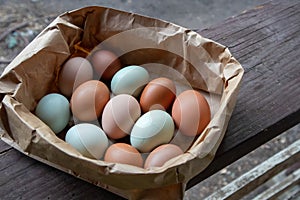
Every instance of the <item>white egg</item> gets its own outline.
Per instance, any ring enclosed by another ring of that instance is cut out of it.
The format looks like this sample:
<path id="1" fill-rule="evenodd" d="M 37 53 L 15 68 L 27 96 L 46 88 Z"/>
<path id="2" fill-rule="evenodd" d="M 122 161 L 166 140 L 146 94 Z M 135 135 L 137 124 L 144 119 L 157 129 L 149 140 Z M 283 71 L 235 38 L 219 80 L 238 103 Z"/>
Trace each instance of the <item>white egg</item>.
<path id="1" fill-rule="evenodd" d="M 103 130 L 99 127 L 93 124 L 85 123 L 81 123 L 83 124 L 78 124 L 69 129 L 67 133 L 65 138 L 66 142 L 70 144 L 72 146 L 83 155 L 87 157 L 95 159 L 99 159 L 102 158 L 108 146 L 108 142 L 109 142 L 107 137 Z"/>
<path id="2" fill-rule="evenodd" d="M 139 118 L 136 122 L 132 129 L 130 137 L 130 141 L 132 146 L 133 146 L 142 152 L 149 152 L 158 146 L 162 144 L 169 143 L 173 136 L 175 128 L 174 123 L 171 116 L 167 112 L 160 110 L 153 110 L 146 113 Z"/>

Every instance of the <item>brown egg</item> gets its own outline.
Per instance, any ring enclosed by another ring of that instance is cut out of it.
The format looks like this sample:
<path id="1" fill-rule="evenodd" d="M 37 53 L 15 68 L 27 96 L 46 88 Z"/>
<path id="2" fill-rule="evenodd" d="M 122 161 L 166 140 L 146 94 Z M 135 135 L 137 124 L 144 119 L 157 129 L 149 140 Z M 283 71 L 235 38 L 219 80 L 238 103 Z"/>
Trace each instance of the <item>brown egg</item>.
<path id="1" fill-rule="evenodd" d="M 113 76 L 121 67 L 121 63 L 117 56 L 113 53 L 109 51 L 105 50 L 99 50 L 94 53 L 93 53 L 91 58 L 91 62 L 95 70 L 100 77 L 100 79 L 106 80 L 110 80 Z"/>
<path id="2" fill-rule="evenodd" d="M 209 106 L 204 96 L 197 91 L 193 90 L 186 90 L 179 95 L 175 100 L 172 109 L 172 116 L 177 127 L 183 134 L 190 136 L 194 136 L 198 135 L 203 131 L 210 121 L 211 114 Z"/>
<path id="3" fill-rule="evenodd" d="M 73 91 L 81 84 L 89 80 L 92 80 L 93 76 L 93 70 L 92 66 L 89 61 L 84 58 L 80 57 L 73 57 L 66 62 L 62 68 L 59 75 L 58 84 L 60 90 L 62 94 L 68 97 L 70 97 Z"/>
<path id="4" fill-rule="evenodd" d="M 116 163 L 119 163 L 131 165 L 139 167 L 143 167 L 143 159 L 139 151 L 132 146 L 128 144 L 124 143 L 114 143 L 116 144 L 112 144 L 107 150 L 104 157 L 104 161 Z"/>
<path id="5" fill-rule="evenodd" d="M 166 162 L 171 159 L 184 153 L 181 148 L 180 149 L 177 145 L 171 144 L 164 144 L 154 149 L 148 156 L 145 162 L 144 168 L 146 169 L 152 167 L 160 167 Z"/>
<path id="6" fill-rule="evenodd" d="M 163 78 L 158 78 L 153 80 L 147 84 L 142 93 L 140 99 L 140 104 L 143 112 L 147 112 L 150 110 L 158 109 L 163 110 L 167 110 L 173 102 L 176 96 L 176 89 L 175 85 L 172 80 L 162 77 Z"/>
<path id="7" fill-rule="evenodd" d="M 102 125 L 103 129 L 107 135 L 109 137 L 113 139 L 119 139 L 124 137 L 130 134 L 130 132 L 136 120 L 140 117 L 141 113 L 141 111 L 140 106 L 138 102 L 133 96 L 126 94 L 122 94 L 115 96 L 110 99 L 110 100 L 106 105 L 103 111 L 102 118 Z"/>
<path id="8" fill-rule="evenodd" d="M 102 112 L 104 107 L 109 100 L 110 96 L 109 90 L 105 84 L 100 81 L 94 80 L 90 80 L 80 85 L 74 92 L 71 98 L 71 108 L 73 115 L 77 118 L 82 121 L 91 121 L 95 120 L 100 116 Z"/>

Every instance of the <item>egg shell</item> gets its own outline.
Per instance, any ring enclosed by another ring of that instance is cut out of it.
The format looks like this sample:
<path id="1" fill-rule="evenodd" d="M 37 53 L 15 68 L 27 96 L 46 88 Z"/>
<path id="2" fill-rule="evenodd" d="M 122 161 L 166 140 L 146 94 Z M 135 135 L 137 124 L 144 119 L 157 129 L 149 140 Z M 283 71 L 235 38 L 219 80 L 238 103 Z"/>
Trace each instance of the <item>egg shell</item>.
<path id="1" fill-rule="evenodd" d="M 209 106 L 205 98 L 202 94 L 195 90 L 187 90 L 178 95 L 178 96 L 175 100 L 172 109 L 172 116 L 176 125 L 181 132 L 182 133 L 188 136 L 194 136 L 198 135 L 203 131 L 210 121 L 211 114 Z"/>
<path id="2" fill-rule="evenodd" d="M 154 149 L 148 156 L 145 162 L 144 168 L 146 169 L 152 167 L 159 167 L 163 166 L 164 163 L 171 159 L 184 153 L 181 148 L 176 145 L 172 144 L 164 144 Z"/>
<path id="3" fill-rule="evenodd" d="M 105 105 L 109 101 L 110 95 L 109 89 L 107 87 L 103 82 L 95 80 L 91 80 L 82 84 L 76 89 L 72 95 L 71 100 L 71 109 L 74 116 L 78 119 L 82 121 L 91 121 L 95 120 L 101 115 Z"/>
<path id="4" fill-rule="evenodd" d="M 130 134 L 130 132 L 136 120 L 140 117 L 141 113 L 140 105 L 139 104 L 137 100 L 132 96 L 126 94 L 123 94 L 112 97 L 106 105 L 103 111 L 102 118 L 102 127 L 105 132 L 108 136 L 109 137 L 113 139 L 119 139 L 124 137 Z"/>
<path id="5" fill-rule="evenodd" d="M 174 123 L 171 116 L 167 112 L 160 110 L 153 110 L 148 112 L 143 115 L 138 119 L 133 127 L 130 135 L 130 139 L 131 145 L 138 149 L 139 151 L 144 152 L 149 152 L 159 145 L 170 142 L 174 134 L 174 130 L 175 128 Z"/>
<path id="6" fill-rule="evenodd" d="M 62 94 L 68 97 L 70 97 L 75 89 L 81 84 L 85 82 L 93 79 L 93 70 L 92 66 L 89 61 L 84 58 L 80 57 L 73 57 L 66 62 L 62 68 L 59 75 L 58 84 L 60 90 Z"/>
<path id="7" fill-rule="evenodd" d="M 84 156 L 94 159 L 98 159 L 102 158 L 108 146 L 109 142 L 107 137 L 101 128 L 93 124 L 85 123 L 81 123 L 83 124 L 78 124 L 72 127 L 68 130 L 66 135 L 65 140 L 68 143 Z"/>
<path id="8" fill-rule="evenodd" d="M 35 113 L 37 116 L 39 118 L 51 128 L 54 133 L 58 133 L 64 129 L 67 125 L 69 121 L 70 117 L 69 101 L 62 95 L 56 93 L 52 93 L 45 96 L 39 101 L 35 110 Z"/>
<path id="9" fill-rule="evenodd" d="M 109 162 L 115 163 L 119 163 L 131 165 L 143 168 L 143 159 L 139 151 L 132 146 L 128 144 L 124 143 L 114 143 L 116 144 L 112 144 L 107 150 L 105 154 L 104 161 Z"/>
<path id="10" fill-rule="evenodd" d="M 156 109 L 167 110 L 172 104 L 176 96 L 176 87 L 172 80 L 162 77 L 153 80 L 148 83 L 144 89 L 141 95 L 140 100 L 140 104 L 143 112 L 147 112 L 147 111 Z"/>
<path id="11" fill-rule="evenodd" d="M 142 67 L 134 65 L 130 66 L 128 66 L 123 68 L 116 73 L 113 77 L 111 83 L 111 88 L 112 92 L 116 95 L 121 94 L 127 94 L 131 95 L 135 97 L 138 97 L 146 84 L 149 82 L 149 74 L 147 70 Z"/>
<path id="12" fill-rule="evenodd" d="M 91 61 L 93 67 L 97 73 L 100 77 L 100 79 L 107 80 L 111 80 L 111 79 L 116 72 L 120 69 L 121 69 L 121 63 L 117 56 L 112 52 L 111 51 L 103 50 L 98 50 L 92 54 Z"/>

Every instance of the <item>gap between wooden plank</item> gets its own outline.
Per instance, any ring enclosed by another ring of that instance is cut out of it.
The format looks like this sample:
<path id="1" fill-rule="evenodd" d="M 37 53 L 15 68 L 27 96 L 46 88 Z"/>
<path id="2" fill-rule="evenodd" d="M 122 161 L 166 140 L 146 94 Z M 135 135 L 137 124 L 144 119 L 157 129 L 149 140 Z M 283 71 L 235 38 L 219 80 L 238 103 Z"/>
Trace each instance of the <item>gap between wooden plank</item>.
<path id="1" fill-rule="evenodd" d="M 9 145 L 5 143 L 5 142 L 0 139 L 0 157 L 1 155 L 1 154 L 6 152 L 11 149 L 14 149 Z"/>
<path id="2" fill-rule="evenodd" d="M 14 148 L 11 147 L 1 150 L 0 155 L 0 157 L 7 153 L 7 152 L 12 150 Z"/>
<path id="3" fill-rule="evenodd" d="M 300 159 L 300 139 L 289 146 L 285 149 L 276 154 L 261 164 L 257 166 L 248 172 L 232 182 L 211 195 L 206 200 L 213 199 L 239 199 L 246 194 L 253 190 L 259 185 L 263 183 L 272 176 L 280 171 L 284 169 L 295 161 Z"/>
<path id="4" fill-rule="evenodd" d="M 273 199 L 275 198 L 284 192 L 288 189 L 297 184 L 300 182 L 300 169 L 297 170 L 273 186 L 256 196 L 253 200 L 269 199 Z"/>

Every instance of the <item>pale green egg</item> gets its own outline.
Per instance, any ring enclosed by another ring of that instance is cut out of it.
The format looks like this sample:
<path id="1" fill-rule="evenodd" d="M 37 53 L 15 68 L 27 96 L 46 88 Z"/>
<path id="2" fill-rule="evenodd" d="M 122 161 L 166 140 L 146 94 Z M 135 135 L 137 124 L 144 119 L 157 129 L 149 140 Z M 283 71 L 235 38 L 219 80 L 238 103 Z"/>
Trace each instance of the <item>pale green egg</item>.
<path id="1" fill-rule="evenodd" d="M 174 135 L 175 127 L 172 117 L 166 112 L 161 110 L 153 110 L 146 113 L 139 118 L 136 122 L 132 129 L 130 136 L 130 141 L 132 146 L 133 146 L 142 152 L 149 152 L 159 145 L 169 143 L 173 136 Z"/>
<path id="2" fill-rule="evenodd" d="M 109 141 L 106 135 L 103 130 L 99 127 L 93 124 L 85 123 L 81 123 L 83 124 L 78 124 L 72 127 L 68 130 L 65 138 L 66 142 L 70 144 L 72 146 L 79 152 L 83 155 L 90 158 L 94 159 L 98 159 L 102 158 L 109 144 Z"/>
<path id="3" fill-rule="evenodd" d="M 149 81 L 149 74 L 146 69 L 142 67 L 134 65 L 132 65 L 124 68 L 118 71 L 113 77 L 111 83 L 111 88 L 112 92 L 116 95 L 121 94 L 128 94 L 136 97 L 140 94 L 144 87 Z"/>
<path id="4" fill-rule="evenodd" d="M 67 125 L 69 121 L 70 117 L 70 113 L 69 102 L 64 96 L 56 93 L 52 93 L 43 97 L 38 103 L 36 108 L 35 113 L 41 120 L 51 128 L 54 133 L 58 133 L 64 129 Z"/>

